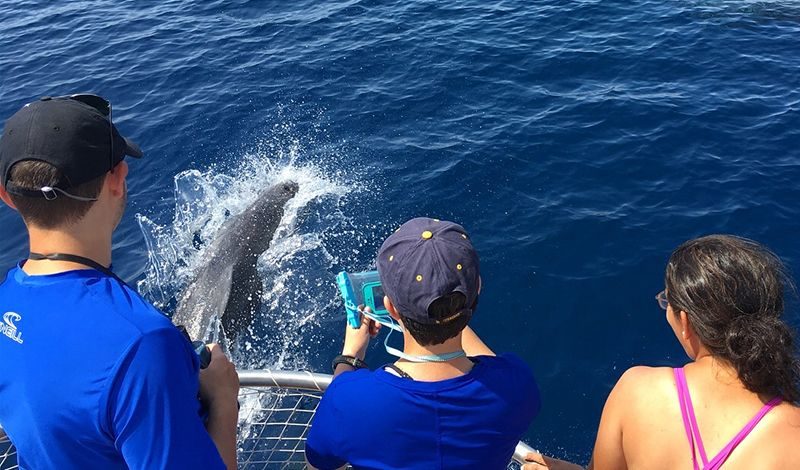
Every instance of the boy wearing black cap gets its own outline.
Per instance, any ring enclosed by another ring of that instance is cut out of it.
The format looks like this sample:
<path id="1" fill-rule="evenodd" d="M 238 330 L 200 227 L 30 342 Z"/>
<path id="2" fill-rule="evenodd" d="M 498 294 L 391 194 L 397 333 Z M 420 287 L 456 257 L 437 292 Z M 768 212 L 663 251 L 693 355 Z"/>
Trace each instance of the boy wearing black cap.
<path id="1" fill-rule="evenodd" d="M 467 325 L 477 306 L 480 282 L 478 257 L 464 229 L 455 223 L 418 217 L 407 222 L 383 242 L 378 254 L 377 266 L 385 293 L 384 304 L 391 316 L 403 327 L 404 351 L 386 350 L 400 358 L 396 363 L 371 371 L 365 368 L 364 356 L 370 337 L 377 333 L 377 325 L 365 317 L 359 330 L 347 327 L 343 354 L 334 360 L 336 378 L 326 392 L 316 412 L 306 445 L 306 456 L 310 465 L 322 469 L 337 468 L 347 462 L 358 468 L 458 468 L 505 469 L 516 445 L 540 407 L 538 389 L 529 368 L 520 358 L 509 354 L 495 356 Z"/>
<path id="2" fill-rule="evenodd" d="M 94 94 L 46 98 L 24 106 L 6 122 L 0 144 L 0 199 L 20 213 L 29 232 L 30 256 L 11 269 L 0 285 L 0 312 L 4 312 L 0 340 L 0 423 L 17 448 L 19 468 L 101 468 L 105 469 L 216 468 L 235 467 L 238 380 L 234 367 L 214 344 L 210 366 L 198 375 L 198 359 L 190 344 L 168 320 L 111 271 L 111 238 L 123 213 L 127 197 L 125 156 L 142 157 L 138 147 L 119 133 L 111 119 L 111 103 Z M 198 415 L 197 390 L 209 405 L 207 431 Z"/>

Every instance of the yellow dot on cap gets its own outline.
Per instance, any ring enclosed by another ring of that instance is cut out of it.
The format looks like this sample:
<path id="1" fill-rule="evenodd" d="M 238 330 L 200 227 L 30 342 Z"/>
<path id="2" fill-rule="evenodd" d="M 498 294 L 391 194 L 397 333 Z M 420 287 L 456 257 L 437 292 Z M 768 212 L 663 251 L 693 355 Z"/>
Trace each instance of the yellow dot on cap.
<path id="1" fill-rule="evenodd" d="M 434 222 L 440 222 L 440 219 L 433 219 Z"/>
<path id="2" fill-rule="evenodd" d="M 433 235 L 431 231 L 427 231 L 427 230 L 422 233 L 422 238 L 427 240 L 428 239 L 432 238 Z"/>
<path id="3" fill-rule="evenodd" d="M 393 261 L 394 257 L 393 255 L 390 255 L 388 259 L 390 262 Z"/>
<path id="4" fill-rule="evenodd" d="M 421 282 L 423 278 L 424 277 L 420 274 L 419 273 L 416 277 L 416 280 L 417 282 Z"/>
<path id="5" fill-rule="evenodd" d="M 467 239 L 467 238 L 466 234 L 461 234 L 462 238 Z"/>
<path id="6" fill-rule="evenodd" d="M 462 270 L 463 267 L 460 263 L 456 265 L 457 270 Z"/>

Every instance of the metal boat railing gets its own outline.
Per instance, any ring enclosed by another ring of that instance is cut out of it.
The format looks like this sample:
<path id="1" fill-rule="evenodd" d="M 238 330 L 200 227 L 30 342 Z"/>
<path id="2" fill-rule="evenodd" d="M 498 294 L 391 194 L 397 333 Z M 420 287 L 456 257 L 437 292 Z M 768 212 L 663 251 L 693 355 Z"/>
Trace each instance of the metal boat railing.
<path id="1" fill-rule="evenodd" d="M 240 385 L 240 419 L 238 457 L 239 467 L 246 470 L 279 468 L 286 469 L 303 468 L 305 463 L 304 447 L 306 435 L 312 418 L 323 392 L 333 379 L 331 375 L 299 371 L 244 370 L 239 372 Z M 16 453 L 0 427 L 0 470 L 17 469 Z M 524 456 L 533 449 L 520 441 L 515 451 L 511 466 L 518 465 L 524 461 Z"/>

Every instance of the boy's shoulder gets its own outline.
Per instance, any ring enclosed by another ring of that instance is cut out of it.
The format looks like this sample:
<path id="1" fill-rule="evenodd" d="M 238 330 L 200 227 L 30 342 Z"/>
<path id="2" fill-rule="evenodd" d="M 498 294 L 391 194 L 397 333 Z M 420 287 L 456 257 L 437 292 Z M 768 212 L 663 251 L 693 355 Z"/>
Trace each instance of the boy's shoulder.
<path id="1" fill-rule="evenodd" d="M 450 390 L 461 388 L 468 381 L 420 382 L 410 381 L 397 377 L 381 368 L 375 370 L 361 369 L 340 374 L 332 381 L 325 394 L 329 400 L 334 400 L 340 397 L 350 397 L 356 394 L 363 396 L 384 397 L 388 394 L 410 392 L 440 392 L 440 388 Z M 532 391 L 538 393 L 538 388 L 532 371 L 522 358 L 512 353 L 506 353 L 496 356 L 477 356 L 473 358 L 476 364 L 474 371 L 466 375 L 476 379 L 480 382 L 499 382 L 507 385 L 508 389 L 524 394 Z M 372 390 L 376 394 L 369 394 Z"/>
<path id="2" fill-rule="evenodd" d="M 533 372 L 529 365 L 520 357 L 513 353 L 502 353 L 495 356 L 478 356 L 474 358 L 486 368 L 488 374 L 499 375 L 506 377 L 518 377 L 519 379 L 535 383 Z"/>
<path id="3" fill-rule="evenodd" d="M 168 329 L 174 329 L 174 326 L 168 316 L 143 297 L 134 289 L 128 285 L 110 277 L 101 277 L 86 283 L 84 287 L 90 294 L 93 301 L 93 306 L 87 308 L 96 312 L 98 319 L 107 328 L 114 330 L 119 329 L 122 334 L 130 337 L 146 335 Z"/>
<path id="4" fill-rule="evenodd" d="M 334 378 L 324 394 L 331 395 L 346 394 L 356 390 L 362 390 L 379 386 L 380 382 L 376 379 L 376 375 L 380 370 L 359 369 L 350 371 L 342 373 Z"/>

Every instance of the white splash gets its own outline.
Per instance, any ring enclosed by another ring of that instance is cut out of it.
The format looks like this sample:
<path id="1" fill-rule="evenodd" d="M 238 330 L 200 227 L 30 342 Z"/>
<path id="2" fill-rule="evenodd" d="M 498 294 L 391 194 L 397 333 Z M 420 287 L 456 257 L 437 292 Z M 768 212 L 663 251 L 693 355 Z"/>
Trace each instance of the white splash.
<path id="1" fill-rule="evenodd" d="M 307 367 L 313 338 L 304 338 L 305 325 L 311 323 L 319 324 L 319 316 L 335 310 L 330 307 L 337 299 L 331 268 L 340 258 L 330 252 L 325 240 L 331 235 L 338 236 L 349 226 L 348 218 L 342 213 L 342 198 L 358 185 L 348 182 L 342 173 L 328 173 L 315 163 L 298 164 L 295 151 L 277 160 L 258 154 L 246 155 L 242 164 L 231 175 L 208 171 L 188 170 L 175 176 L 175 214 L 171 223 L 161 226 L 142 214 L 136 215 L 148 247 L 149 262 L 145 277 L 139 284 L 139 291 L 161 309 L 169 313 L 174 310 L 177 295 L 191 280 L 196 269 L 205 262 L 204 251 L 226 220 L 244 210 L 265 187 L 289 180 L 297 182 L 300 190 L 288 203 L 269 248 L 259 259 L 258 268 L 264 282 L 263 307 L 247 334 L 237 340 L 235 361 L 240 368 L 286 368 L 301 369 Z"/>

